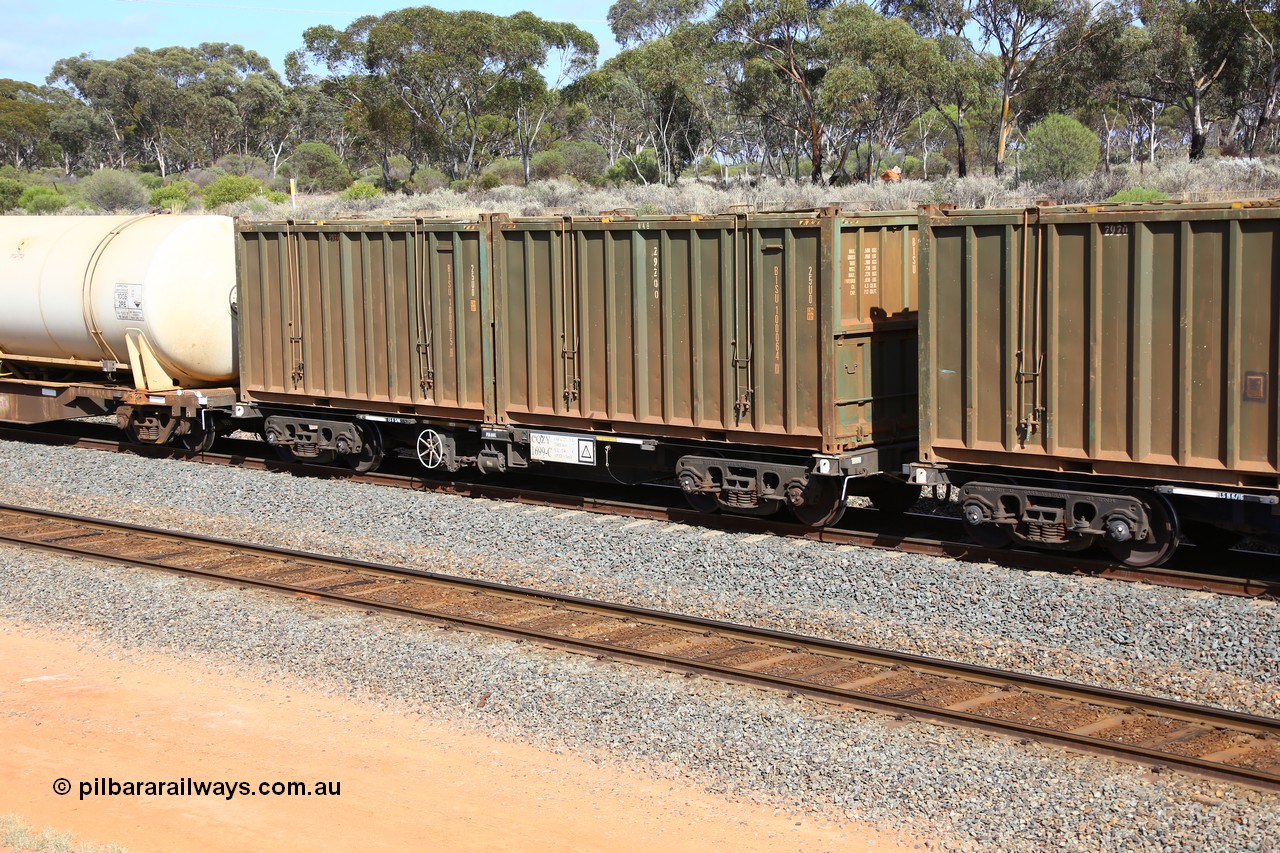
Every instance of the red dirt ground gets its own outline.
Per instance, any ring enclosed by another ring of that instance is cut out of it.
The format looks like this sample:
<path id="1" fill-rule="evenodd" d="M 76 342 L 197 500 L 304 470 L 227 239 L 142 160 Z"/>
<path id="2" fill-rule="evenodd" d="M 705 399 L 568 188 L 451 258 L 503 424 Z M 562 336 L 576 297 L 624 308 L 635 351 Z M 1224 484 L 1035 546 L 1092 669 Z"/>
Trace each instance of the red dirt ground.
<path id="1" fill-rule="evenodd" d="M 771 850 L 905 851 L 919 848 L 899 833 L 854 825 L 825 825 L 805 817 L 720 798 L 697 788 L 493 738 L 429 721 L 415 720 L 374 704 L 217 673 L 215 668 L 159 654 L 128 653 L 117 660 L 107 648 L 0 621 L 0 813 L 12 813 L 34 829 L 73 833 L 78 844 L 118 844 L 133 852 L 198 848 L 204 851 L 349 849 L 526 850 L 760 851 Z M 79 783 L 96 777 L 130 780 L 200 780 L 341 782 L 339 797 L 215 796 L 78 796 Z M 70 794 L 58 796 L 51 786 L 60 776 L 72 782 Z"/>

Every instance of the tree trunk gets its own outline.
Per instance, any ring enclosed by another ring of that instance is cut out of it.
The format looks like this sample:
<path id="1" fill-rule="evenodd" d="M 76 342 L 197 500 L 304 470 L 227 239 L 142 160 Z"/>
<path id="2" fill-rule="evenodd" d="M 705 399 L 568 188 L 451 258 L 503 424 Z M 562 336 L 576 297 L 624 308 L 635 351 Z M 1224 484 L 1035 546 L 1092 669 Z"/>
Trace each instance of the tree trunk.
<path id="1" fill-rule="evenodd" d="M 1192 96 L 1192 128 L 1189 151 L 1189 159 L 1195 161 L 1203 158 L 1206 145 L 1206 135 L 1203 120 L 1203 115 L 1201 97 L 1201 92 L 1197 87 Z"/>

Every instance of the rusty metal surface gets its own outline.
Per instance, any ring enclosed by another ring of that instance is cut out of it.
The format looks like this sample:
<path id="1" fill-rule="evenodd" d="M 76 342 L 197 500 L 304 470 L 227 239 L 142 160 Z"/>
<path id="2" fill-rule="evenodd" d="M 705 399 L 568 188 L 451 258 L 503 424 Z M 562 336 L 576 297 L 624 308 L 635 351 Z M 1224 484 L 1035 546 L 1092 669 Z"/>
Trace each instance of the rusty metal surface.
<path id="1" fill-rule="evenodd" d="M 467 220 L 395 220 L 374 222 L 301 223 L 246 223 L 238 229 L 241 378 L 245 398 L 254 401 L 397 411 L 481 421 L 485 416 L 489 313 L 486 244 L 481 223 Z"/>
<path id="2" fill-rule="evenodd" d="M 346 604 L 425 618 L 572 649 L 818 697 L 873 710 L 996 731 L 1266 788 L 1280 788 L 1280 720 L 967 664 L 428 572 L 9 506 L 0 506 L 0 540 L 13 544 L 279 590 Z"/>
<path id="3" fill-rule="evenodd" d="M 497 401 L 501 422 L 733 441 L 828 452 L 915 438 L 916 310 L 915 215 L 900 212 L 844 217 L 835 209 L 795 213 L 674 217 L 498 218 L 491 220 L 497 330 Z"/>
<path id="4" fill-rule="evenodd" d="M 927 462 L 983 464 L 1275 489 L 1280 471 L 1280 438 L 1275 381 L 1278 369 L 1276 254 L 1280 249 L 1280 208 L 1268 203 L 1109 205 L 966 212 L 925 208 L 921 215 L 921 458 Z"/>
<path id="5" fill-rule="evenodd" d="M 167 408 L 175 415 L 191 415 L 201 409 L 230 406 L 236 400 L 236 390 L 230 387 L 173 390 L 156 392 L 140 391 L 129 385 L 105 382 L 48 382 L 0 378 L 0 422 L 23 424 L 49 423 L 55 421 L 108 414 L 118 405 Z"/>

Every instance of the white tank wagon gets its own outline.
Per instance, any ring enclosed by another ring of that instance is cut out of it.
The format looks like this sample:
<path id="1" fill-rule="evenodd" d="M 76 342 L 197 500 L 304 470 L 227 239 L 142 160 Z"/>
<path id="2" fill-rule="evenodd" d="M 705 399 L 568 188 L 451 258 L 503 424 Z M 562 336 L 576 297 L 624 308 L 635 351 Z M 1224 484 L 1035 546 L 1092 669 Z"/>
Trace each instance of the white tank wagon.
<path id="1" fill-rule="evenodd" d="M 0 217 L 0 421 L 31 423 L 112 412 L 137 441 L 161 443 L 177 438 L 194 447 L 212 440 L 213 431 L 208 409 L 234 403 L 237 368 L 234 303 L 236 280 L 234 222 L 226 216 L 131 216 Z"/>

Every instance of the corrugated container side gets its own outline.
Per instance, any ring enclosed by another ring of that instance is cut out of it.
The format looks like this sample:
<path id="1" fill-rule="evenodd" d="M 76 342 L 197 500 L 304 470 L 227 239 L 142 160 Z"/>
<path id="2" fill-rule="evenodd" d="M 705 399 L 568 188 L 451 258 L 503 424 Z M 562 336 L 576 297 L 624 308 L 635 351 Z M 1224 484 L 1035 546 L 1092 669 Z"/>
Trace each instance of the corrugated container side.
<path id="1" fill-rule="evenodd" d="M 838 450 L 915 432 L 914 216 L 841 221 L 829 213 L 665 219 L 525 219 L 493 224 L 499 375 L 498 406 L 501 419 L 513 423 L 745 441 L 809 450 Z M 846 245 L 858 261 L 853 273 L 837 274 Z M 864 258 L 874 265 L 869 279 Z"/>
<path id="2" fill-rule="evenodd" d="M 485 419 L 488 292 L 486 244 L 479 224 L 404 220 L 378 223 L 252 223 L 241 227 L 239 252 L 243 391 L 250 400 L 304 404 L 323 399 L 324 405 L 478 420 Z"/>
<path id="3" fill-rule="evenodd" d="M 1277 407 L 1273 385 L 1280 358 L 1277 333 L 1280 299 L 1275 280 L 1280 209 L 1239 205 L 1164 205 L 1156 207 L 1047 208 L 1042 210 L 922 214 L 923 267 L 921 446 L 925 461 L 1016 466 L 1238 486 L 1275 486 L 1278 460 Z"/>

